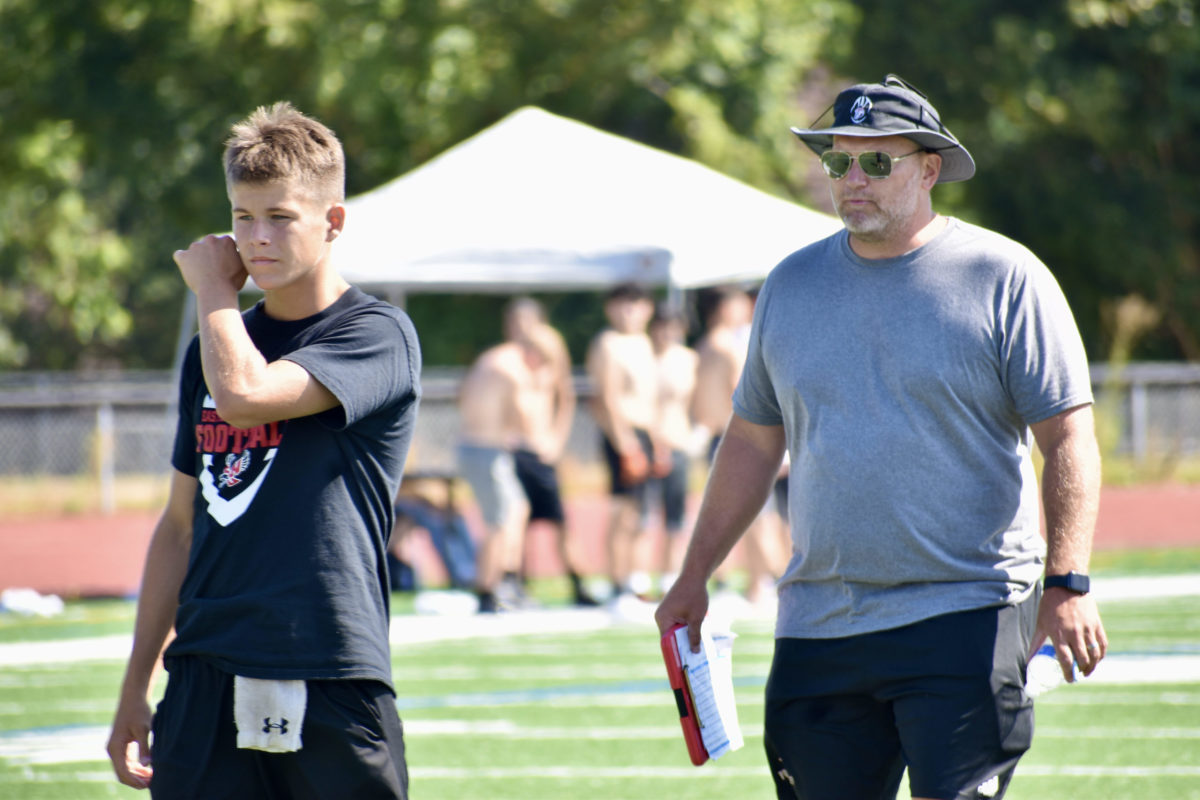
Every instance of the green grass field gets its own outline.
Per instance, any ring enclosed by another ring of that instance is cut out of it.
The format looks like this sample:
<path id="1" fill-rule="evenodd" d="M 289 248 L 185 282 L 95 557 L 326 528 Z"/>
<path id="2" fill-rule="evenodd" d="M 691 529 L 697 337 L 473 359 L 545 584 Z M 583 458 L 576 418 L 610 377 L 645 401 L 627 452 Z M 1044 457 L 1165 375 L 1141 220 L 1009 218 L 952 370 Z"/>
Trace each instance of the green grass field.
<path id="1" fill-rule="evenodd" d="M 479 636 L 398 647 L 393 650 L 398 700 L 405 726 L 413 797 L 422 800 L 486 797 L 495 800 L 566 798 L 640 799 L 668 796 L 699 800 L 774 796 L 761 753 L 762 690 L 773 649 L 768 621 L 735 623 L 734 670 L 745 748 L 697 770 L 688 762 L 652 627 L 630 623 L 575 633 Z M 1109 799 L 1200 798 L 1200 678 L 1183 682 L 1086 683 L 1058 689 L 1037 702 L 1037 736 L 1007 797 L 1017 800 L 1057 796 Z M 123 665 L 112 656 L 106 659 L 35 664 L 0 663 L 0 796 L 11 800 L 146 797 L 116 784 L 102 750 Z M 1200 595 L 1155 599 L 1122 599 L 1101 605 L 1115 659 L 1143 655 L 1200 656 Z M 79 642 L 75 658 L 88 654 L 84 638 L 129 633 L 134 609 L 128 601 L 72 602 L 64 615 L 45 621 L 0 616 L 0 651 L 17 642 Z M 1197 560 L 1194 551 L 1158 562 L 1148 556 L 1108 557 L 1103 572 L 1176 572 Z M 411 598 L 396 597 L 397 614 L 411 607 Z"/>

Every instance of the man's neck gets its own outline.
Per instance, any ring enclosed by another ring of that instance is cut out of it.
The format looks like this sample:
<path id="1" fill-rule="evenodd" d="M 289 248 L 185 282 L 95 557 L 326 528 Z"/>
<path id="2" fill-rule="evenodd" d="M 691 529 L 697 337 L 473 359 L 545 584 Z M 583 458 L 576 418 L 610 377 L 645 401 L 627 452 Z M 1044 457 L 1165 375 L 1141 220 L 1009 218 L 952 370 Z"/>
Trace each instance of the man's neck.
<path id="1" fill-rule="evenodd" d="M 879 241 L 864 241 L 850 234 L 850 246 L 857 256 L 870 260 L 880 260 L 899 257 L 914 251 L 930 241 L 943 231 L 948 223 L 948 218 L 932 213 L 927 221 L 920 222 L 901 236 Z"/>

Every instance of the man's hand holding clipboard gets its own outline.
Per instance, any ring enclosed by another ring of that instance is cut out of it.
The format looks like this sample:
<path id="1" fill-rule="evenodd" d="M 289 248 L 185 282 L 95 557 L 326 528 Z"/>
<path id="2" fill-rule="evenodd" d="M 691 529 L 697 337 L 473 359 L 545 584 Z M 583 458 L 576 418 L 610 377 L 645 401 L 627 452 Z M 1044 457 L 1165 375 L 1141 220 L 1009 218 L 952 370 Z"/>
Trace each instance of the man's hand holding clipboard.
<path id="1" fill-rule="evenodd" d="M 677 624 L 661 636 L 660 643 L 670 685 L 674 695 L 689 756 L 694 766 L 700 766 L 708 760 L 709 756 L 702 741 L 699 721 L 696 715 L 694 701 L 688 679 L 682 667 L 682 655 L 679 650 L 677 632 L 685 628 L 682 624 Z"/>
<path id="2" fill-rule="evenodd" d="M 660 644 L 670 684 L 674 694 L 686 745 L 692 763 L 697 766 L 743 745 L 733 694 L 731 661 L 733 634 L 719 633 L 711 636 L 701 628 L 708 605 L 707 589 L 701 581 L 698 592 L 688 592 L 686 583 L 677 582 L 655 613 L 661 635 Z M 693 616 L 698 611 L 699 619 L 687 620 L 680 617 Z"/>

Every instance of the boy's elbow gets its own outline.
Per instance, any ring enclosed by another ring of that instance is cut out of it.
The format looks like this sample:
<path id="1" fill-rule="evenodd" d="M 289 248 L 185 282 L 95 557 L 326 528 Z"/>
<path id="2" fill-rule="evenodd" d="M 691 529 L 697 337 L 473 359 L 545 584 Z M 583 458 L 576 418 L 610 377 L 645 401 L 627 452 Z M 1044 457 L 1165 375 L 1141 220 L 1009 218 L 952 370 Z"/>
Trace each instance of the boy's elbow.
<path id="1" fill-rule="evenodd" d="M 230 426 L 241 429 L 253 428 L 266 422 L 262 417 L 261 410 L 256 407 L 251 398 L 231 392 L 224 392 L 219 394 L 214 393 L 213 399 L 218 416 Z"/>

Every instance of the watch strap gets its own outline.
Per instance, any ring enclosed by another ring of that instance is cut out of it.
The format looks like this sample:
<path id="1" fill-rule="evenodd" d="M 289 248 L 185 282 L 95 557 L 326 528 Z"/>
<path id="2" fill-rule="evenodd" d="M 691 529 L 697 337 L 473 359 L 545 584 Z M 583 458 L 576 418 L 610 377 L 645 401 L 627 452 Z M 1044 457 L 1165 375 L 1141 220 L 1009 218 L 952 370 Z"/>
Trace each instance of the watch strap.
<path id="1" fill-rule="evenodd" d="M 1046 588 L 1063 588 L 1078 594 L 1087 594 L 1090 590 L 1090 579 L 1088 575 L 1072 571 L 1064 575 L 1046 575 L 1042 584 Z"/>

